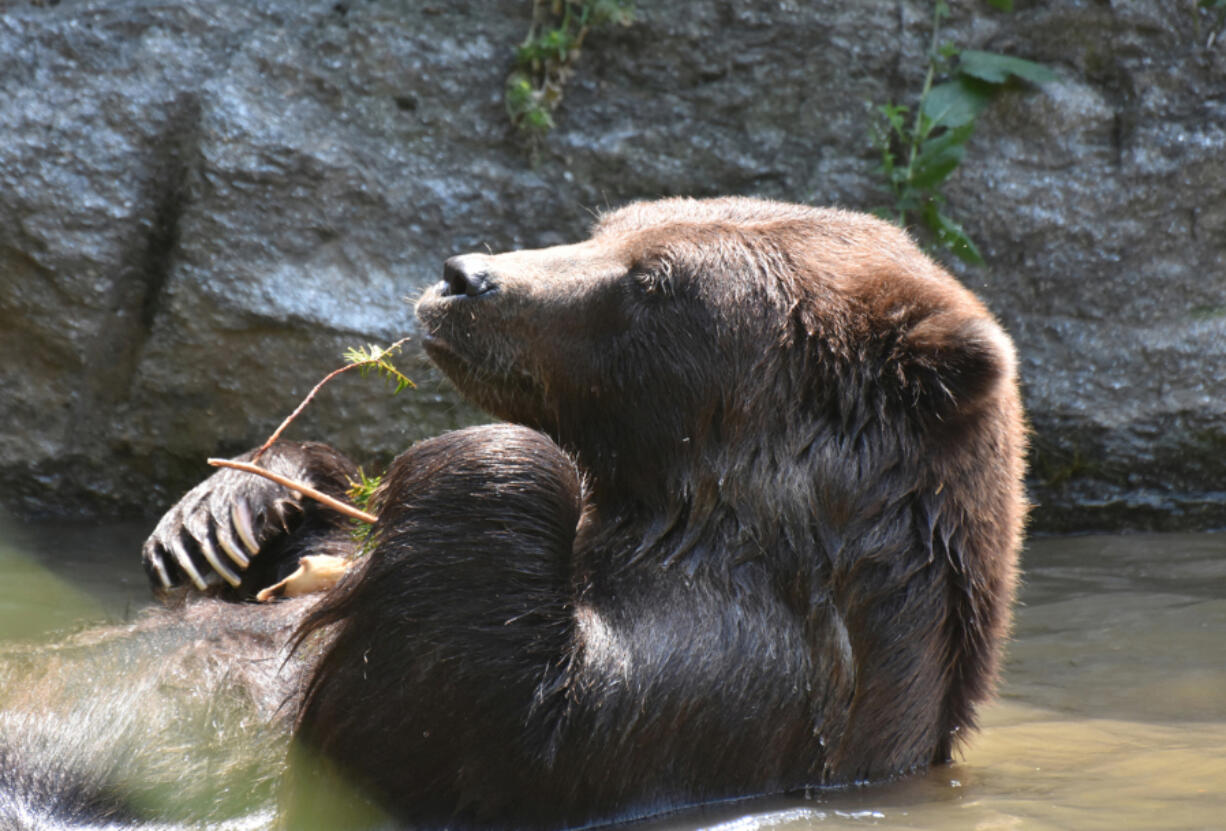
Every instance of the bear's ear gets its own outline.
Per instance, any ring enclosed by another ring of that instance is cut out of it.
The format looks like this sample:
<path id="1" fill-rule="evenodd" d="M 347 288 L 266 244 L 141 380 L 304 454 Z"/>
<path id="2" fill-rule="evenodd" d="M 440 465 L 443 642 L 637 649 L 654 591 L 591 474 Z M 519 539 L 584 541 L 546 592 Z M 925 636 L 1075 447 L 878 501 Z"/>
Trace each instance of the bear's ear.
<path id="1" fill-rule="evenodd" d="M 921 411 L 942 421 L 972 413 L 990 398 L 999 385 L 1013 376 L 1016 361 L 1011 340 L 991 318 L 971 317 L 955 312 L 944 312 L 927 316 L 907 330 L 898 345 L 899 372 L 904 388 Z"/>

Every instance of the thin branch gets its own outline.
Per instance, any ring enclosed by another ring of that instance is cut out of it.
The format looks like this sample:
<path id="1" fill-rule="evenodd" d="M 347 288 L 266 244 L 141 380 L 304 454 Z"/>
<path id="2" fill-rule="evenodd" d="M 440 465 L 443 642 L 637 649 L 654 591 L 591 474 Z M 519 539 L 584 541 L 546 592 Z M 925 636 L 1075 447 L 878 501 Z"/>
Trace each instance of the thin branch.
<path id="1" fill-rule="evenodd" d="M 273 433 L 256 451 L 253 456 L 253 462 L 258 462 L 261 457 L 300 414 L 326 384 L 339 375 L 350 370 L 377 365 L 387 355 L 391 353 L 407 342 L 410 338 L 402 338 L 370 359 L 349 363 L 331 372 L 316 384 L 290 415 L 283 421 Z"/>
<path id="2" fill-rule="evenodd" d="M 373 525 L 378 518 L 374 515 L 363 511 L 343 501 L 334 498 L 305 484 L 269 471 L 251 463 L 215 458 L 209 458 L 208 464 L 215 467 L 231 468 L 261 476 L 302 494 L 348 516 Z"/>

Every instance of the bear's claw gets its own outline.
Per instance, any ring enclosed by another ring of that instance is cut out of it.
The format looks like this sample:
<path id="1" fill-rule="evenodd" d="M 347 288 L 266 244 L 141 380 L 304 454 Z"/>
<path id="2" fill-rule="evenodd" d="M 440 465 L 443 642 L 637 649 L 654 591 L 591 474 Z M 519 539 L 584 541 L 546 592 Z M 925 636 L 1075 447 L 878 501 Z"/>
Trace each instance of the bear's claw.
<path id="1" fill-rule="evenodd" d="M 220 470 L 195 487 L 164 515 L 141 550 L 146 571 L 157 586 L 168 589 L 186 582 L 201 592 L 224 581 L 232 587 L 239 588 L 253 558 L 273 540 L 294 532 L 303 517 L 301 496 L 280 485 L 242 471 Z"/>
<path id="2" fill-rule="evenodd" d="M 209 539 L 206 535 L 203 539 L 197 539 L 202 553 L 215 572 L 231 585 L 236 587 L 241 584 L 241 577 L 236 574 L 221 560 Z"/>
<path id="3" fill-rule="evenodd" d="M 250 565 L 250 559 L 243 553 L 231 527 L 223 524 L 216 527 L 218 544 L 234 564 L 241 570 L 245 570 Z"/>
<path id="4" fill-rule="evenodd" d="M 252 518 L 249 507 L 243 502 L 239 501 L 234 503 L 231 507 L 231 518 L 234 529 L 249 552 L 253 555 L 259 554 L 259 545 L 255 539 Z"/>
<path id="5" fill-rule="evenodd" d="M 182 539 L 176 535 L 169 540 L 170 550 L 176 563 L 198 589 L 202 591 L 207 590 L 207 585 L 192 561 L 190 554 L 187 552 Z"/>

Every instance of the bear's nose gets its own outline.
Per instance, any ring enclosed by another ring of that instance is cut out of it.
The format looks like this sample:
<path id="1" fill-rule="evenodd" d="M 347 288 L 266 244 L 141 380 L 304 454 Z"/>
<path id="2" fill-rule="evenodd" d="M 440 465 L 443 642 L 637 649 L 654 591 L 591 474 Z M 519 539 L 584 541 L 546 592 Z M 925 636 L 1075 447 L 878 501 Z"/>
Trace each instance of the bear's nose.
<path id="1" fill-rule="evenodd" d="M 445 296 L 456 295 L 464 295 L 474 297 L 489 291 L 494 287 L 488 270 L 478 257 L 471 255 L 461 255 L 449 258 L 444 264 L 444 282 L 446 283 Z"/>

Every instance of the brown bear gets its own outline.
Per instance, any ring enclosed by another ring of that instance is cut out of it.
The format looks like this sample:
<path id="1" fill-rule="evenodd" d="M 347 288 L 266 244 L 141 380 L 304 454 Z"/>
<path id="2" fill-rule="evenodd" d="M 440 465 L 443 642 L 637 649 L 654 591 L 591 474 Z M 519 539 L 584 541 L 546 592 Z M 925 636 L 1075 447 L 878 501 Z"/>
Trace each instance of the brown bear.
<path id="1" fill-rule="evenodd" d="M 1011 342 L 984 306 L 895 227 L 865 215 L 743 198 L 638 203 L 603 216 L 586 242 L 534 251 L 456 256 L 416 306 L 425 349 L 466 397 L 511 425 L 476 428 L 421 444 L 391 467 L 380 497 L 375 550 L 313 611 L 299 636 L 321 650 L 296 724 L 297 757 L 284 797 L 287 828 L 367 804 L 409 826 L 559 828 L 615 821 L 706 802 L 888 778 L 945 761 L 974 724 L 974 708 L 991 694 L 1011 613 L 1022 524 L 1024 431 Z M 224 473 L 211 478 L 164 521 L 144 552 L 151 575 L 166 585 L 210 573 L 212 561 L 227 557 L 228 580 L 296 534 L 290 512 L 310 531 L 308 548 L 336 538 L 312 508 L 271 487 Z M 296 445 L 277 451 L 308 480 L 321 479 Z M 355 789 L 346 802 L 327 784 L 337 777 Z"/>

